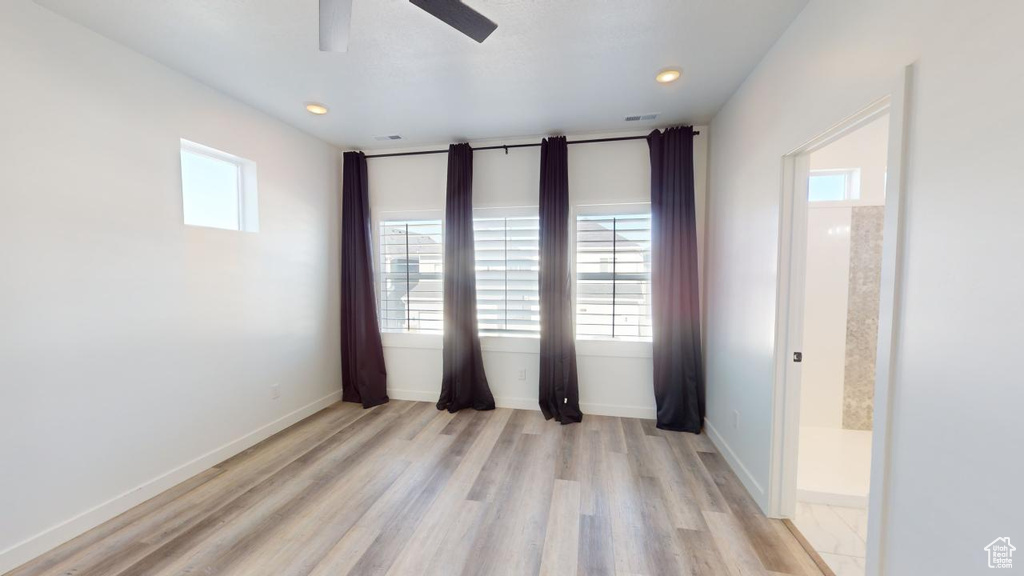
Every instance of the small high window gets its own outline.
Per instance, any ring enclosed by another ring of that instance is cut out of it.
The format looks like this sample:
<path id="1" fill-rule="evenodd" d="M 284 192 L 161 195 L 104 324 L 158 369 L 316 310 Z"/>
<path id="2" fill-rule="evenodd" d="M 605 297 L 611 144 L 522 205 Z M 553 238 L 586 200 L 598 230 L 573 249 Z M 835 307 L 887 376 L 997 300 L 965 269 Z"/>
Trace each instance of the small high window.
<path id="1" fill-rule="evenodd" d="M 808 202 L 835 202 L 854 201 L 860 199 L 860 169 L 839 169 L 837 170 L 811 170 L 808 184 Z"/>
<path id="2" fill-rule="evenodd" d="M 256 190 L 256 167 L 255 163 L 224 152 L 182 139 L 180 148 L 183 208 L 183 220 L 185 225 L 240 231 L 258 232 L 258 202 Z"/>

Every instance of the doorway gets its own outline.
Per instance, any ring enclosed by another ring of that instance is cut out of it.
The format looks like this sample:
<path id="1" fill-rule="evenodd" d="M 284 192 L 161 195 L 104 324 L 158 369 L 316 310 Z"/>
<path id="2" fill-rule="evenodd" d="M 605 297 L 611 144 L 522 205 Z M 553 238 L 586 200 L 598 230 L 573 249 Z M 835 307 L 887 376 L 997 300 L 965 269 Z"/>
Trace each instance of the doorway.
<path id="1" fill-rule="evenodd" d="M 864 576 L 865 570 L 872 430 L 882 255 L 889 118 L 887 111 L 832 142 L 807 154 L 806 173 L 796 175 L 807 180 L 804 269 L 802 344 L 796 508 L 792 521 L 823 561 L 839 576 Z"/>
<path id="2" fill-rule="evenodd" d="M 905 140 L 912 66 L 893 81 L 891 93 L 784 156 L 777 305 L 775 378 L 769 514 L 786 519 L 827 574 L 881 574 L 887 520 L 892 402 L 893 345 L 897 338 L 899 319 Z"/>

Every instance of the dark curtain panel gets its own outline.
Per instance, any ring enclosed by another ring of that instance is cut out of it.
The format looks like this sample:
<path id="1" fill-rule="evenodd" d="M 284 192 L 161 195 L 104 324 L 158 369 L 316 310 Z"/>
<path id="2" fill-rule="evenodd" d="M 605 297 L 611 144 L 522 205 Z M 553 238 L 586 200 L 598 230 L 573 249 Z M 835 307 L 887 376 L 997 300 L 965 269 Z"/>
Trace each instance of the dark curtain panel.
<path id="1" fill-rule="evenodd" d="M 541 169 L 539 193 L 539 211 L 540 225 L 539 242 L 540 264 L 539 276 L 540 304 L 540 360 L 539 405 L 546 419 L 556 418 L 561 424 L 580 423 L 583 416 L 579 406 L 578 380 L 572 312 L 569 255 L 569 218 L 567 142 L 563 136 L 543 140 L 541 147 Z"/>
<path id="2" fill-rule="evenodd" d="M 341 248 L 341 345 L 343 401 L 358 402 L 367 408 L 388 402 L 386 387 L 386 370 L 376 310 L 370 236 L 370 212 L 368 199 L 367 166 L 364 154 L 356 152 L 344 152 L 342 200 Z"/>
<path id="3" fill-rule="evenodd" d="M 443 377 L 441 394 L 437 404 L 438 409 L 453 412 L 466 408 L 489 410 L 496 408 L 485 374 L 478 331 L 476 294 L 472 194 L 473 166 L 473 149 L 467 144 L 456 144 L 449 147 L 444 240 L 444 296 Z"/>
<path id="4" fill-rule="evenodd" d="M 663 133 L 656 130 L 648 136 L 651 164 L 652 239 L 652 310 L 654 385 L 657 407 L 657 428 L 700 433 L 705 413 L 705 400 L 700 333 L 699 293 L 693 163 L 693 127 L 670 128 Z"/>

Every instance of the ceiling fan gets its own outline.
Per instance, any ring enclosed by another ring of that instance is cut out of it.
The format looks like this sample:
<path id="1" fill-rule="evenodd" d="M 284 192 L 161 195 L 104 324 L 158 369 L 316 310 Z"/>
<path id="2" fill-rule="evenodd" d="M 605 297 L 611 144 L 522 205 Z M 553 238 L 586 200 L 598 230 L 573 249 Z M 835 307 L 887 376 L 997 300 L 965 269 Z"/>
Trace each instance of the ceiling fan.
<path id="1" fill-rule="evenodd" d="M 417 6 L 481 44 L 497 27 L 496 24 L 460 0 L 409 0 L 412 4 Z M 330 52 L 347 52 L 350 31 L 352 4 L 353 0 L 319 0 L 320 50 Z"/>

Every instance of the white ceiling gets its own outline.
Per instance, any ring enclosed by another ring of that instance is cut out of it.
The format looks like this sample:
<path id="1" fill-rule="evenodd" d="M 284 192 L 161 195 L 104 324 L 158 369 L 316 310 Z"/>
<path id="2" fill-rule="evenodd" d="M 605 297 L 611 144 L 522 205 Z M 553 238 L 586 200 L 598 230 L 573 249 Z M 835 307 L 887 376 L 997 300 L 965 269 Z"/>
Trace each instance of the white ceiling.
<path id="1" fill-rule="evenodd" d="M 499 27 L 482 45 L 472 41 L 405 0 L 355 0 L 349 53 L 318 52 L 318 0 L 36 0 L 40 4 L 305 131 L 339 146 L 372 149 L 388 145 L 374 140 L 375 135 L 402 134 L 401 146 L 472 139 L 613 131 L 646 127 L 622 121 L 625 115 L 656 112 L 662 115 L 647 127 L 708 122 L 804 6 L 807 0 L 466 0 L 469 4 L 497 23 Z M 683 79 L 668 87 L 655 83 L 654 75 L 663 67 L 682 67 Z M 309 101 L 323 102 L 332 110 L 326 117 L 313 117 L 303 107 Z"/>

